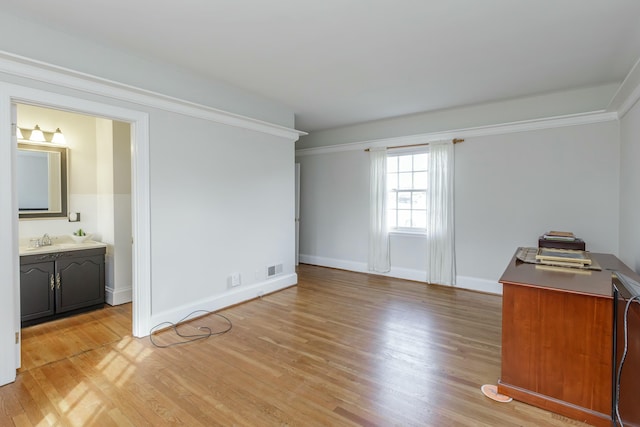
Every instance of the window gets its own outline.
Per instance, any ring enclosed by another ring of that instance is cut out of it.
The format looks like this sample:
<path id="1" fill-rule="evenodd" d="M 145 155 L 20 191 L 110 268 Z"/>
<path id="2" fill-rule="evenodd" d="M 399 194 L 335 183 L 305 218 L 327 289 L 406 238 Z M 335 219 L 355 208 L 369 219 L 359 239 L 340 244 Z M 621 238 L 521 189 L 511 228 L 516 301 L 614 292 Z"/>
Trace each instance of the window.
<path id="1" fill-rule="evenodd" d="M 388 227 L 390 231 L 426 231 L 427 217 L 427 199 L 429 153 L 424 151 L 420 152 L 405 153 L 387 156 L 387 191 L 388 195 L 387 208 Z"/>

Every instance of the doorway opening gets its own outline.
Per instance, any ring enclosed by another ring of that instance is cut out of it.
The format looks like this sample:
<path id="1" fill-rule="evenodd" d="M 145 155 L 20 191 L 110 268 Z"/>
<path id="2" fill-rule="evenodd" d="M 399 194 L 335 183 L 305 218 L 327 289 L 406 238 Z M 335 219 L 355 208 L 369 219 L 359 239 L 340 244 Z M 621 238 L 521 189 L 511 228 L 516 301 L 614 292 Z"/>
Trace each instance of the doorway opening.
<path id="1" fill-rule="evenodd" d="M 63 193 L 66 205 L 62 211 L 70 214 L 55 217 L 41 216 L 35 211 L 29 220 L 19 220 L 19 247 L 28 248 L 26 242 L 47 234 L 53 239 L 64 239 L 82 230 L 92 240 L 106 244 L 104 292 L 106 303 L 112 306 L 132 303 L 132 268 L 131 155 L 131 127 L 129 123 L 88 115 L 25 104 L 15 104 L 19 143 L 17 184 L 21 217 L 24 210 L 20 203 L 43 181 L 41 187 L 53 189 L 49 194 Z M 43 325 L 21 329 L 21 369 L 28 369 L 68 357 L 85 350 L 87 345 L 100 345 L 122 336 L 122 332 L 131 335 L 131 306 L 122 310 L 110 310 L 109 313 L 119 313 L 115 329 L 111 327 L 110 316 L 97 314 L 83 316 L 82 322 L 57 322 L 54 328 L 57 333 L 46 333 L 53 328 Z M 36 126 L 42 130 L 64 129 L 59 134 L 65 136 L 56 144 L 65 148 L 64 179 L 48 179 L 50 174 L 40 173 L 42 168 L 24 167 L 20 159 L 31 156 L 34 150 L 49 149 L 54 143 L 49 141 L 35 143 L 28 139 L 24 131 Z M 43 302 L 53 310 L 53 300 L 45 296 L 50 292 L 48 288 L 33 288 L 36 300 L 43 294 Z M 27 316 L 28 320 L 39 317 L 45 321 L 51 310 L 38 311 Z M 21 283 L 21 300 L 25 298 L 26 287 Z M 82 337 L 91 337 L 90 342 L 83 342 Z M 21 319 L 25 319 L 25 313 L 21 312 Z M 43 180 L 33 180 L 42 176 Z"/>
<path id="2" fill-rule="evenodd" d="M 2 265 L 7 268 L 9 280 L 5 283 L 12 288 L 10 295 L 14 295 L 1 304 L 7 318 L 13 318 L 0 331 L 0 336 L 6 341 L 8 335 L 16 335 L 16 350 L 13 356 L 0 357 L 2 375 L 0 384 L 12 381 L 15 376 L 15 369 L 20 368 L 20 315 L 18 253 L 15 249 L 18 245 L 19 224 L 18 220 L 17 187 L 14 176 L 17 147 L 15 115 L 8 114 L 13 104 L 22 104 L 92 116 L 103 119 L 127 123 L 130 127 L 131 192 L 131 233 L 132 239 L 129 243 L 132 248 L 131 298 L 132 302 L 131 331 L 133 336 L 140 337 L 148 335 L 150 318 L 150 264 L 149 177 L 149 119 L 147 113 L 83 99 L 11 84 L 0 84 L 0 113 L 0 128 L 12 129 L 11 133 L 0 133 L 0 153 L 9 161 L 8 168 L 3 174 L 2 190 L 7 192 L 7 197 L 0 201 L 1 217 L 9 219 L 0 226 L 0 235 L 5 240 L 0 250 L 9 258 Z M 12 365 L 14 374 L 10 375 Z"/>

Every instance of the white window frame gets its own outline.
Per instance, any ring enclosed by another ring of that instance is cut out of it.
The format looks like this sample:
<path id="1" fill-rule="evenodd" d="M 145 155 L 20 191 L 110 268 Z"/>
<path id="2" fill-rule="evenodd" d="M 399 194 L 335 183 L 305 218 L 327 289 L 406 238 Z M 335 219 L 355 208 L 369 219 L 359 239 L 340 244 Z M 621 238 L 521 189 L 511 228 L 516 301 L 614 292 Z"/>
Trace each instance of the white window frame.
<path id="1" fill-rule="evenodd" d="M 396 216 L 395 222 L 397 226 L 397 215 L 398 209 L 397 194 L 400 192 L 414 192 L 419 191 L 425 193 L 425 198 L 428 197 L 428 183 L 425 189 L 412 187 L 408 189 L 392 188 L 389 184 L 387 189 L 388 197 L 391 193 L 395 193 L 396 197 L 396 202 L 393 208 L 390 202 L 387 203 L 387 216 L 391 217 L 395 212 Z M 420 147 L 420 148 L 394 149 L 387 152 L 387 159 L 419 154 L 428 154 L 429 152 L 428 146 Z M 395 234 L 402 234 L 417 235 L 421 236 L 426 235 L 428 229 L 419 227 L 395 227 L 389 226 L 388 233 Z M 417 171 L 412 167 L 412 173 L 419 172 L 426 172 L 428 175 L 428 161 L 427 164 L 427 169 Z M 397 172 L 389 172 L 389 169 L 387 172 L 388 177 L 392 173 L 400 174 Z M 428 213 L 425 207 L 425 224 Z M 388 200 L 392 199 L 390 196 Z"/>

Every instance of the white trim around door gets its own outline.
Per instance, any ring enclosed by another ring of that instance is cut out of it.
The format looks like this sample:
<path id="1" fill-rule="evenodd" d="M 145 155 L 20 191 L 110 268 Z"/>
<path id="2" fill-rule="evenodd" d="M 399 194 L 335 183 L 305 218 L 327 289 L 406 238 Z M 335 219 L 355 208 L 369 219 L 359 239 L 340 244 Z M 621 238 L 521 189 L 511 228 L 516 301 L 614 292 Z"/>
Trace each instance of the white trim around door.
<path id="1" fill-rule="evenodd" d="M 151 305 L 151 257 L 149 179 L 149 118 L 147 113 L 78 98 L 7 83 L 0 83 L 0 195 L 0 248 L 0 269 L 4 276 L 0 284 L 0 292 L 6 297 L 0 298 L 0 349 L 0 385 L 15 381 L 15 368 L 20 367 L 19 344 L 20 318 L 19 299 L 18 216 L 15 176 L 16 147 L 12 142 L 13 129 L 11 119 L 11 104 L 24 103 L 96 116 L 131 123 L 132 171 L 132 201 L 133 251 L 133 297 L 132 332 L 135 337 L 147 336 L 150 329 Z M 4 351 L 16 345 L 17 351 Z"/>

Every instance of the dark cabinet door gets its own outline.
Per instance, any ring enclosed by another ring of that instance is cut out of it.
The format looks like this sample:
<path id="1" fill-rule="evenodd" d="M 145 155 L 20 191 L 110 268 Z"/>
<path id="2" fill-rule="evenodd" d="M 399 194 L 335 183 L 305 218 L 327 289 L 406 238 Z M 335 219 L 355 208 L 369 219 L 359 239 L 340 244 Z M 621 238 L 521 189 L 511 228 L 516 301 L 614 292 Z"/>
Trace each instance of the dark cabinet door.
<path id="1" fill-rule="evenodd" d="M 104 276 L 104 256 L 79 257 L 64 259 L 58 259 L 56 262 L 56 284 L 55 288 L 56 296 L 56 312 L 60 313 L 94 305 L 104 303 L 104 293 L 105 289 Z"/>
<path id="2" fill-rule="evenodd" d="M 54 300 L 55 272 L 54 261 L 21 265 L 20 272 L 20 290 L 21 312 L 21 321 L 26 321 L 43 317 L 53 315 L 55 307 Z"/>

